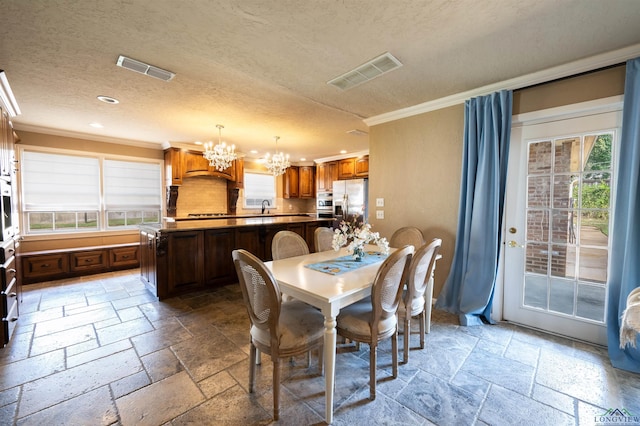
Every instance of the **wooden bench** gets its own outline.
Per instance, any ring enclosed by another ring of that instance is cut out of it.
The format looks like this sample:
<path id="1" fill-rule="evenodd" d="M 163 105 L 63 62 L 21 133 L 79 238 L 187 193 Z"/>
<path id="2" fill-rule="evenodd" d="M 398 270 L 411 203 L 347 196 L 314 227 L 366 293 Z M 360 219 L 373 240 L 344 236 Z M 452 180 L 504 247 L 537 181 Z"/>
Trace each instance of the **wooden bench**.
<path id="1" fill-rule="evenodd" d="M 75 248 L 22 253 L 18 254 L 20 265 L 19 272 L 22 278 L 22 283 L 27 284 L 112 271 L 139 267 L 139 242 L 113 245 Z"/>

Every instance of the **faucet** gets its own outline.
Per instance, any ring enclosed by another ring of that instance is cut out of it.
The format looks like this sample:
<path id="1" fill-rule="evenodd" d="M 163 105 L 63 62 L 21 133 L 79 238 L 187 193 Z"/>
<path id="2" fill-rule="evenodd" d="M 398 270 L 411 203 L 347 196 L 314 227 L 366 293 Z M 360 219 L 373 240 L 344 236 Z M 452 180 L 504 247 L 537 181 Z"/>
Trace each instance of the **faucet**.
<path id="1" fill-rule="evenodd" d="M 261 214 L 263 214 L 265 213 L 266 206 L 268 206 L 270 206 L 270 204 L 269 200 L 266 199 L 262 201 L 262 207 Z M 269 213 L 268 209 L 267 212 L 268 213 Z M 265 207 L 265 203 L 266 205 Z"/>

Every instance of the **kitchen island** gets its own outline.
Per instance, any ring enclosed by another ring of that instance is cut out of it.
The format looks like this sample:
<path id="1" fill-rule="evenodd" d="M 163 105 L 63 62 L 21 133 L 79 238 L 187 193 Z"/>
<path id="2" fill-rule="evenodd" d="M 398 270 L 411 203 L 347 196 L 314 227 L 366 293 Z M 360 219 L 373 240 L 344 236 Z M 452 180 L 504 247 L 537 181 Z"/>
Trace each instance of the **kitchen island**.
<path id="1" fill-rule="evenodd" d="M 242 248 L 254 254 L 264 261 L 272 260 L 271 245 L 274 235 L 280 230 L 289 230 L 297 233 L 304 238 L 312 252 L 314 247 L 313 240 L 315 229 L 321 226 L 331 226 L 333 219 L 321 218 L 308 215 L 257 215 L 246 217 L 227 217 L 140 225 L 140 262 L 141 278 L 150 292 L 160 299 L 238 282 L 231 254 L 234 249 Z"/>

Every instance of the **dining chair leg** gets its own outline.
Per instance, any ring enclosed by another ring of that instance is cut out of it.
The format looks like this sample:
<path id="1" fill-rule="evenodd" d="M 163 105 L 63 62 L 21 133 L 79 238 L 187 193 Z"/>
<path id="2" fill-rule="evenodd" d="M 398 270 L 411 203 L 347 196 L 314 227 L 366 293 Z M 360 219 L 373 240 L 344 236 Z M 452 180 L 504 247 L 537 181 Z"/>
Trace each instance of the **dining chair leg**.
<path id="1" fill-rule="evenodd" d="M 410 332 L 410 318 L 407 314 L 407 317 L 405 317 L 404 324 L 403 355 L 403 363 L 407 363 L 408 361 L 409 354 Z"/>
<path id="2" fill-rule="evenodd" d="M 377 351 L 377 345 L 371 345 L 370 348 L 370 400 L 375 400 L 376 396 L 376 373 Z"/>
<path id="3" fill-rule="evenodd" d="M 249 392 L 252 393 L 254 389 L 254 385 L 256 365 L 256 354 L 258 350 L 251 341 L 250 347 L 250 351 L 249 372 Z"/>
<path id="4" fill-rule="evenodd" d="M 318 362 L 319 374 L 322 376 L 324 376 L 324 346 L 321 346 L 318 350 Z"/>
<path id="5" fill-rule="evenodd" d="M 273 405 L 274 403 L 273 413 L 274 421 L 279 420 L 279 404 L 280 382 L 280 366 L 279 359 L 273 359 Z"/>
<path id="6" fill-rule="evenodd" d="M 256 348 L 256 355 L 255 364 L 257 365 L 261 365 L 261 354 L 260 350 Z"/>
<path id="7" fill-rule="evenodd" d="M 425 342 L 425 338 L 426 318 L 424 310 L 420 315 L 419 319 L 420 329 L 420 348 L 424 350 Z"/>
<path id="8" fill-rule="evenodd" d="M 397 378 L 398 374 L 398 331 L 396 326 L 396 332 L 393 334 L 391 338 L 392 342 L 392 363 L 393 379 Z"/>

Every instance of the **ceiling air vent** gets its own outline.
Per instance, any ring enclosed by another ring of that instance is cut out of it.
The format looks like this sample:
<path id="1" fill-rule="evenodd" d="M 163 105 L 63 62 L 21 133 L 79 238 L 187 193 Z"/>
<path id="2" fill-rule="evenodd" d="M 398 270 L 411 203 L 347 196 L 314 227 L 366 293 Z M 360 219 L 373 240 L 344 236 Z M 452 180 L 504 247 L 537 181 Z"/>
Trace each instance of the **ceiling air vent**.
<path id="1" fill-rule="evenodd" d="M 117 61 L 117 65 L 124 68 L 140 73 L 166 81 L 170 80 L 176 75 L 170 71 L 164 70 L 159 68 L 142 62 L 137 60 L 120 55 Z"/>
<path id="2" fill-rule="evenodd" d="M 342 90 L 346 90 L 373 79 L 402 66 L 401 62 L 391 54 L 387 52 L 350 71 L 327 82 L 327 83 L 336 87 Z"/>

